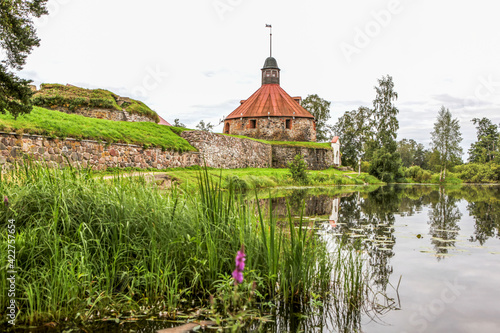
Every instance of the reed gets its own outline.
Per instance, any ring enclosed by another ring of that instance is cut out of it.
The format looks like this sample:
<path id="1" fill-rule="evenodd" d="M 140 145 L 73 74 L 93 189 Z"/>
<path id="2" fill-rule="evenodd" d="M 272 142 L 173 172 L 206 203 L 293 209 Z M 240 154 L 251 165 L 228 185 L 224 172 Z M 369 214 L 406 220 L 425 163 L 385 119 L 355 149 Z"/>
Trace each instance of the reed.
<path id="1" fill-rule="evenodd" d="M 0 207 L 0 263 L 0 288 L 6 291 L 7 234 L 4 227 L 8 219 L 14 219 L 16 224 L 16 263 L 18 274 L 16 298 L 19 308 L 18 323 L 37 323 L 68 318 L 72 320 L 90 320 L 104 317 L 113 318 L 147 312 L 151 313 L 166 312 L 174 317 L 178 309 L 189 306 L 194 302 L 206 306 L 211 295 L 216 295 L 222 281 L 227 281 L 234 267 L 234 256 L 243 243 L 247 256 L 245 275 L 246 287 L 261 301 L 303 302 L 315 295 L 323 295 L 325 299 L 330 291 L 336 258 L 329 253 L 325 243 L 310 229 L 306 229 L 302 217 L 298 225 L 290 219 L 287 231 L 278 226 L 272 214 L 267 220 L 260 214 L 256 217 L 255 212 L 231 186 L 226 191 L 203 170 L 199 174 L 199 190 L 194 194 L 181 193 L 175 189 L 162 191 L 141 177 L 125 178 L 120 176 L 108 181 L 93 177 L 91 169 L 51 169 L 28 161 L 4 173 L 0 182 L 0 194 L 9 197 L 9 206 Z M 0 311 L 4 311 L 8 301 L 6 293 L 0 293 Z M 255 280 L 256 290 L 248 287 Z M 358 279 L 354 272 L 348 278 Z"/>

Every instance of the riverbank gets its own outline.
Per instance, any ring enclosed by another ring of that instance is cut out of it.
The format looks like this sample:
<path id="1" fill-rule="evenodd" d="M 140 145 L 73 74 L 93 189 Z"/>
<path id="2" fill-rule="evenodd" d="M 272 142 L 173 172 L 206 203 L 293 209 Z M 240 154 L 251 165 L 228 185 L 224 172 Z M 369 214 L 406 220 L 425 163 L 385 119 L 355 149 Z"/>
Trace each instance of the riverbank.
<path id="1" fill-rule="evenodd" d="M 289 169 L 259 168 L 245 168 L 243 169 L 209 169 L 207 174 L 211 181 L 217 184 L 222 188 L 227 189 L 232 186 L 238 190 L 260 189 L 265 188 L 288 187 L 297 186 L 296 182 L 292 179 Z M 198 189 L 198 177 L 201 167 L 193 167 L 191 168 L 176 168 L 163 171 L 124 169 L 113 168 L 103 172 L 96 173 L 96 177 L 102 177 L 109 178 L 113 176 L 126 175 L 142 175 L 143 171 L 149 174 L 158 175 L 157 183 L 161 186 L 164 182 L 177 184 L 181 188 L 190 192 Z M 360 174 L 348 171 L 342 171 L 331 168 L 324 170 L 308 170 L 309 183 L 304 186 L 327 186 L 350 185 L 379 185 L 384 184 L 376 178 L 365 173 Z"/>
<path id="2" fill-rule="evenodd" d="M 2 232 L 0 243 L 0 261 L 6 264 L 9 245 L 15 247 L 13 266 L 16 270 L 16 325 L 37 325 L 49 322 L 62 326 L 64 322 L 115 321 L 161 314 L 163 318 L 176 318 L 184 311 L 197 311 L 199 318 L 216 317 L 222 327 L 242 325 L 251 318 L 266 316 L 272 304 L 308 304 L 311 300 L 326 302 L 335 290 L 341 292 L 346 302 L 363 302 L 367 291 L 359 255 L 353 248 L 345 247 L 332 253 L 305 220 L 290 220 L 287 226 L 277 227 L 274 217 L 265 218 L 232 190 L 223 191 L 212 182 L 214 170 L 198 173 L 197 190 L 188 196 L 180 196 L 177 190 L 163 191 L 149 183 L 142 177 L 120 177 L 105 181 L 94 177 L 88 169 L 50 169 L 33 165 L 9 171 L 1 177 L 0 192 L 6 199 L 0 209 L 0 222 L 4 231 L 8 220 L 15 226 L 14 243 L 7 232 Z M 243 248 L 246 254 L 243 282 L 236 284 L 231 276 L 237 251 Z M 0 297 L 0 322 L 5 324 L 8 320 L 6 309 L 10 301 L 5 292 Z M 356 272 L 357 279 L 346 289 L 344 272 Z M 8 290 L 7 270 L 0 270 L 0 285 L 3 290 Z"/>

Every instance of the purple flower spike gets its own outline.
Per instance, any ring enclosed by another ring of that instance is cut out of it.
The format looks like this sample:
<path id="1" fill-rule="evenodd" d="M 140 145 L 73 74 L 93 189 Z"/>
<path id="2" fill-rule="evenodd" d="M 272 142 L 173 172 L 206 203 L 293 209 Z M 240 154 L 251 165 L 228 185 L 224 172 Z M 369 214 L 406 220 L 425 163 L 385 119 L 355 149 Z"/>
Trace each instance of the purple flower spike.
<path id="1" fill-rule="evenodd" d="M 6 196 L 4 196 L 4 204 L 7 208 L 9 204 L 9 202 L 8 197 Z"/>
<path id="2" fill-rule="evenodd" d="M 244 282 L 243 281 L 243 272 L 245 265 L 246 256 L 244 252 L 244 246 L 242 245 L 241 249 L 237 253 L 237 255 L 235 261 L 236 265 L 236 269 L 233 271 L 232 275 L 235 280 L 236 284 Z"/>

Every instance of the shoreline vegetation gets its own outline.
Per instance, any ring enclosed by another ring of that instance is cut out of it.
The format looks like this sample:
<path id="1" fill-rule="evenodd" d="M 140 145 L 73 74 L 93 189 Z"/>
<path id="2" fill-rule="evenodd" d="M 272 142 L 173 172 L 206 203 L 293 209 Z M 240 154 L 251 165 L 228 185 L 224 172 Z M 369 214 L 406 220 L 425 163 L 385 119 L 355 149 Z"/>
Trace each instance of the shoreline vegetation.
<path id="1" fill-rule="evenodd" d="M 341 243 L 335 251 L 329 251 L 326 242 L 316 234 L 311 221 L 289 217 L 286 225 L 278 225 L 274 216 L 264 217 L 259 206 L 249 205 L 231 186 L 223 192 L 220 182 L 213 182 L 207 169 L 198 171 L 198 190 L 192 194 L 184 194 L 173 188 L 169 191 L 161 190 L 141 177 L 118 177 L 107 181 L 94 177 L 90 169 L 51 169 L 29 163 L 4 173 L 0 182 L 0 193 L 5 197 L 0 209 L 0 224 L 5 225 L 9 219 L 16 224 L 16 300 L 18 325 L 38 325 L 51 322 L 61 325 L 105 321 L 117 321 L 149 317 L 214 319 L 220 327 L 241 327 L 252 321 L 265 322 L 278 304 L 303 309 L 309 304 L 336 304 L 350 320 L 342 325 L 357 327 L 360 316 L 354 314 L 369 308 L 370 279 L 361 252 L 351 245 Z M 235 285 L 232 276 L 235 254 L 245 245 L 246 261 L 243 283 Z M 8 236 L 2 231 L 0 243 L 1 262 L 7 262 Z M 0 325 L 7 321 L 5 310 L 9 299 L 3 293 L 0 297 Z M 0 287 L 7 291 L 7 271 L 0 269 Z"/>
<path id="2" fill-rule="evenodd" d="M 294 187 L 298 186 L 292 177 L 288 169 L 258 168 L 228 169 L 221 169 L 207 168 L 207 176 L 213 182 L 220 183 L 221 189 L 228 189 L 232 186 L 236 191 L 284 187 Z M 99 171 L 95 173 L 95 177 L 110 178 L 113 176 L 125 176 L 130 175 L 141 176 L 147 173 L 154 175 L 160 175 L 156 181 L 158 185 L 162 185 L 165 181 L 175 183 L 182 189 L 190 192 L 197 190 L 199 178 L 198 174 L 202 167 L 197 166 L 185 168 L 174 168 L 165 170 L 128 168 L 124 169 L 118 168 L 109 168 L 105 171 Z M 300 187 L 309 186 L 309 187 L 350 185 L 354 186 L 375 185 L 380 185 L 384 184 L 374 177 L 362 172 L 360 176 L 357 173 L 342 171 L 333 168 L 324 170 L 308 170 L 309 180 L 308 184 L 301 184 Z"/>

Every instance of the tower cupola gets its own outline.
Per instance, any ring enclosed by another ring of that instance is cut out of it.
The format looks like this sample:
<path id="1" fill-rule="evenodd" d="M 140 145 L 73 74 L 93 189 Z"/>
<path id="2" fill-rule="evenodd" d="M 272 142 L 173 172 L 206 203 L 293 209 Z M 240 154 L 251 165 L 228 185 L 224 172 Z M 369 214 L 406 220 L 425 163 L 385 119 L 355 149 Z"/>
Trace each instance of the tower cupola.
<path id="1" fill-rule="evenodd" d="M 265 61 L 264 65 L 262 69 L 262 85 L 267 84 L 280 84 L 280 70 L 277 63 L 276 59 L 273 57 L 268 57 Z"/>

